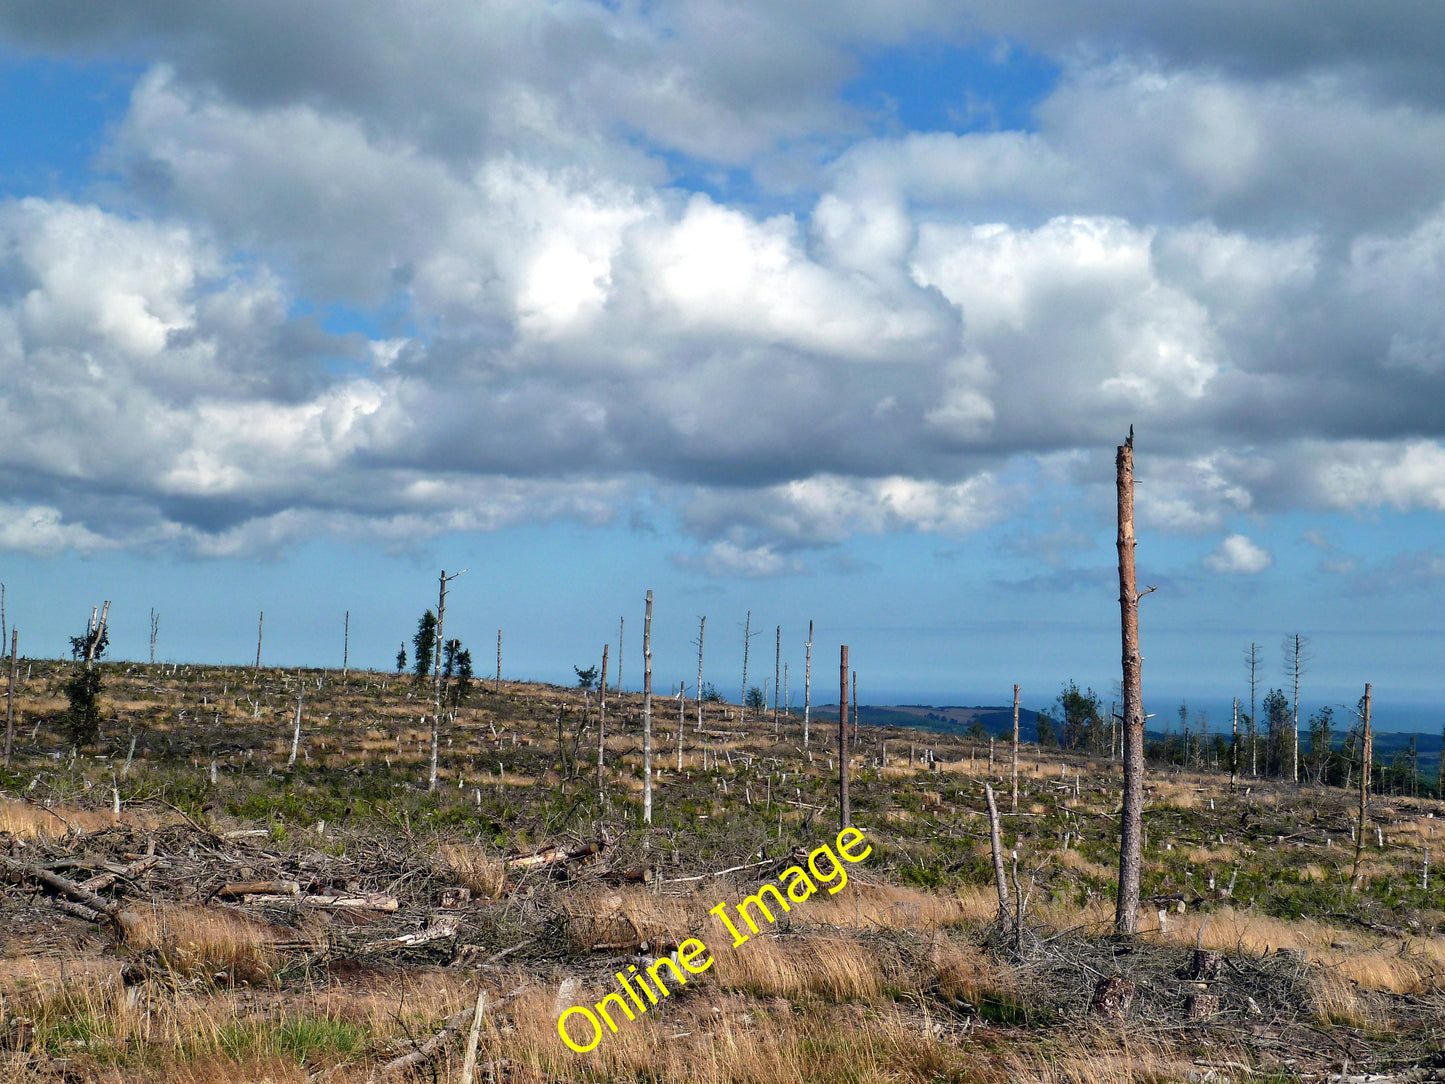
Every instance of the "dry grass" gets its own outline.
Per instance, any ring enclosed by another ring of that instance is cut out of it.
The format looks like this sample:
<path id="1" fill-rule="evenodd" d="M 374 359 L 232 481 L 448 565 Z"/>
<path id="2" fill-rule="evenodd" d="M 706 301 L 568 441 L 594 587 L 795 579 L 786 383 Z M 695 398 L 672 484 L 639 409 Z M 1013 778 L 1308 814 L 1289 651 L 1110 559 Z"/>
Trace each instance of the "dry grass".
<path id="1" fill-rule="evenodd" d="M 1378 1012 L 1360 995 L 1357 984 L 1345 976 L 1329 969 L 1322 969 L 1311 975 L 1309 986 L 1309 1007 L 1316 1020 L 1324 1024 L 1360 1028 L 1377 1027 L 1381 1022 Z"/>
<path id="2" fill-rule="evenodd" d="M 774 937 L 765 933 L 752 936 L 744 944 L 734 947 L 724 939 L 713 951 L 715 963 L 710 972 L 716 985 L 762 997 L 804 998 L 818 997 L 835 1002 L 869 1000 L 882 994 L 883 978 L 877 959 L 863 950 L 857 943 L 846 939 L 809 937 Z"/>
<path id="3" fill-rule="evenodd" d="M 87 833 L 110 827 L 118 822 L 112 813 L 61 806 L 48 807 L 17 800 L 0 799 L 0 831 L 22 839 L 60 838 L 73 831 Z"/>
<path id="4" fill-rule="evenodd" d="M 864 883 L 855 875 L 837 896 L 821 893 L 793 909 L 792 918 L 796 924 L 823 924 L 848 928 L 900 928 L 923 932 L 968 921 L 988 921 L 996 909 L 996 901 L 991 905 L 983 889 L 971 886 L 949 894 L 925 892 L 909 888 Z"/>
<path id="5" fill-rule="evenodd" d="M 437 851 L 437 864 L 443 869 L 450 871 L 460 883 L 470 889 L 474 896 L 481 898 L 497 898 L 502 894 L 505 878 L 505 868 L 503 860 L 490 854 L 482 847 L 472 844 L 444 842 Z"/>
<path id="6" fill-rule="evenodd" d="M 299 936 L 296 930 L 274 928 L 238 913 L 214 907 L 152 905 L 128 909 L 120 915 L 126 945 L 135 951 L 158 951 L 165 966 L 183 975 L 212 975 L 223 972 L 230 978 L 254 983 L 265 981 L 278 963 L 283 946 L 296 944 Z"/>
<path id="7" fill-rule="evenodd" d="M 1092 861 L 1076 850 L 1069 849 L 1056 852 L 1057 860 L 1062 867 L 1077 872 L 1107 880 L 1114 876 L 1116 871 L 1111 870 L 1098 863 Z"/>

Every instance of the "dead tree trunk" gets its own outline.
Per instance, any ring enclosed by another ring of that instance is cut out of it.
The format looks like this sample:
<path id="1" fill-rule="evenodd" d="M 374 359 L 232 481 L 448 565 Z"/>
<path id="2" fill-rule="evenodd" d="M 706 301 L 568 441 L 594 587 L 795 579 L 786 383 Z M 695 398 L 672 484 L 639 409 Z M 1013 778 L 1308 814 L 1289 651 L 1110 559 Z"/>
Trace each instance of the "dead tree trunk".
<path id="1" fill-rule="evenodd" d="M 496 666 L 495 691 L 499 694 L 501 686 L 502 652 L 502 630 L 498 629 L 497 633 Z"/>
<path id="2" fill-rule="evenodd" d="M 151 608 L 150 615 L 150 633 L 149 637 L 150 659 L 150 665 L 154 666 L 155 662 L 155 647 L 158 635 L 159 615 Z"/>
<path id="3" fill-rule="evenodd" d="M 1018 800 L 1019 729 L 1020 686 L 1016 683 L 1013 687 L 1013 725 L 1011 747 L 1012 768 L 1011 797 L 1011 812 L 1017 812 Z M 1001 873 L 1001 857 L 998 861 Z"/>
<path id="4" fill-rule="evenodd" d="M 597 785 L 600 796 L 603 792 L 604 784 L 605 724 L 605 715 L 607 680 L 609 656 L 609 645 L 604 644 L 601 668 L 600 695 L 599 700 L 599 728 L 597 758 Z"/>
<path id="5" fill-rule="evenodd" d="M 1369 802 L 1373 753 L 1373 740 L 1371 724 L 1371 685 L 1366 683 L 1362 706 L 1363 710 L 1357 714 L 1361 720 L 1361 772 L 1359 786 L 1359 802 L 1357 816 L 1356 846 L 1351 879 L 1351 891 L 1356 889 L 1364 844 Z"/>
<path id="6" fill-rule="evenodd" d="M 857 744 L 859 736 L 858 701 L 857 696 L 857 676 L 856 671 L 852 671 L 852 704 L 853 734 L 854 744 Z"/>
<path id="7" fill-rule="evenodd" d="M 1138 592 L 1135 568 L 1133 430 L 1127 441 L 1116 449 L 1117 539 L 1121 617 L 1123 714 L 1124 718 L 1123 797 L 1121 811 L 1119 877 L 1115 924 L 1116 932 L 1130 935 L 1137 934 L 1142 860 L 1142 822 L 1144 771 L 1144 721 L 1137 603 L 1145 592 Z"/>
<path id="8" fill-rule="evenodd" d="M 677 738 L 677 770 L 680 774 L 683 769 L 683 739 L 685 727 L 685 683 L 679 683 L 679 712 Z"/>
<path id="9" fill-rule="evenodd" d="M 259 676 L 259 670 L 261 658 L 264 620 L 264 611 L 260 611 L 258 618 L 258 640 L 254 673 L 253 680 L 258 680 Z"/>
<path id="10" fill-rule="evenodd" d="M 344 628 L 344 636 L 343 659 L 342 677 L 345 678 L 347 674 L 349 666 L 349 610 L 345 611 Z"/>
<path id="11" fill-rule="evenodd" d="M 744 652 L 742 678 L 740 719 L 745 721 L 747 705 L 747 679 L 751 636 L 750 629 L 750 609 L 745 619 Z"/>
<path id="12" fill-rule="evenodd" d="M 809 733 L 810 725 L 811 690 L 811 651 L 813 635 L 814 622 L 810 619 L 808 640 L 805 645 L 805 699 L 803 737 L 804 749 L 808 749 L 810 737 Z M 1445 759 L 1442 759 L 1442 765 L 1445 765 Z"/>
<path id="13" fill-rule="evenodd" d="M 1232 703 L 1231 752 L 1230 777 L 1230 784 L 1231 790 L 1235 788 L 1238 769 L 1238 699 L 1236 696 Z"/>
<path id="14" fill-rule="evenodd" d="M 985 788 L 990 824 L 991 851 L 999 903 L 998 917 L 1001 928 L 1006 935 L 1010 929 L 1010 916 L 1009 895 L 1002 853 L 1000 821 L 994 793 L 990 783 L 986 782 Z"/>
<path id="15" fill-rule="evenodd" d="M 779 624 L 776 628 L 775 661 L 775 675 L 773 689 L 773 712 L 774 736 L 777 737 L 779 730 L 779 704 L 781 669 L 781 628 Z"/>
<path id="16" fill-rule="evenodd" d="M 1250 757 L 1250 773 L 1252 777 L 1258 777 L 1257 748 L 1257 694 L 1259 654 L 1259 646 L 1252 641 L 1249 651 L 1245 658 L 1249 671 L 1249 682 L 1251 694 L 1248 732 L 1251 750 Z"/>
<path id="17" fill-rule="evenodd" d="M 652 821 L 652 655 L 650 643 L 653 602 L 653 592 L 649 589 L 646 594 L 644 631 L 643 748 L 644 771 L 643 808 L 643 823 L 650 825 Z"/>
<path id="18" fill-rule="evenodd" d="M 12 629 L 10 639 L 10 652 L 6 715 L 6 734 L 4 754 L 4 762 L 7 769 L 11 764 L 13 753 L 14 719 L 14 695 L 18 672 L 17 661 L 18 629 Z"/>
<path id="19" fill-rule="evenodd" d="M 432 724 L 428 790 L 432 794 L 437 790 L 438 780 L 439 736 L 442 701 L 442 646 L 444 642 L 444 615 L 447 583 L 463 574 L 466 569 L 449 576 L 442 569 L 439 578 L 439 597 L 433 667 L 434 712 Z"/>
<path id="20" fill-rule="evenodd" d="M 848 732 L 848 698 L 849 654 L 847 645 L 842 645 L 840 653 L 840 678 L 838 755 L 839 753 L 839 812 L 840 830 L 849 827 L 851 823 L 849 793 Z"/>
<path id="21" fill-rule="evenodd" d="M 702 615 L 700 619 L 698 642 L 698 666 L 696 692 L 697 708 L 697 732 L 701 734 L 703 727 L 703 651 L 706 615 Z"/>
<path id="22" fill-rule="evenodd" d="M 303 713 L 304 684 L 301 679 L 301 673 L 298 669 L 298 697 L 294 716 L 293 739 L 291 744 L 290 753 L 285 771 L 289 772 L 294 769 L 298 753 Z"/>

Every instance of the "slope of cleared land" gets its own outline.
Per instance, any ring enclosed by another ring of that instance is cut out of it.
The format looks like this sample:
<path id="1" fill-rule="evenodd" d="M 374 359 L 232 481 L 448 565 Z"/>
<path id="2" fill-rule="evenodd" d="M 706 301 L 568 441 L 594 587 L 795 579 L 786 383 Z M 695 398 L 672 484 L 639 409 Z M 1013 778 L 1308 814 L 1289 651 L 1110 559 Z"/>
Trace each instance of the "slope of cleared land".
<path id="1" fill-rule="evenodd" d="M 654 825 L 641 826 L 640 697 L 609 697 L 604 785 L 597 789 L 595 692 L 511 683 L 478 686 L 441 731 L 438 791 L 427 793 L 430 692 L 397 675 L 106 664 L 105 737 L 79 752 L 63 741 L 61 687 L 68 663 L 22 663 L 16 760 L 0 783 L 0 1078 L 18 1081 L 317 1081 L 458 1079 L 478 992 L 487 992 L 474 1080 L 500 1082 L 640 1080 L 717 1082 L 1322 1080 L 1335 1073 L 1429 1080 L 1445 1020 L 1444 887 L 1434 802 L 1378 798 L 1356 872 L 1351 793 L 1171 772 L 1151 776 L 1146 817 L 1145 933 L 1131 943 L 1110 938 L 1120 776 L 1108 761 L 1025 750 L 1017 812 L 1010 811 L 1007 747 L 912 731 L 863 727 L 853 756 L 852 810 L 874 851 L 837 894 L 813 896 L 734 949 L 707 911 L 721 901 L 737 902 L 836 833 L 836 723 L 817 727 L 805 751 L 799 718 L 739 720 L 736 707 L 708 704 L 701 733 L 690 701 L 678 749 L 677 701 L 656 699 Z M 555 1031 L 558 1013 L 618 989 L 613 974 L 654 962 L 692 936 L 706 940 L 715 964 L 585 1055 L 566 1049 Z M 1006 937 L 998 922 L 983 787 L 989 779 L 1001 798 L 1005 852 L 1019 856 L 1010 899 L 1024 902 L 1023 933 Z M 1091 995 L 1109 977 L 1131 982 L 1135 996 L 1119 1018 L 1089 1013 Z M 296 769 L 287 773 L 298 693 L 304 694 Z"/>

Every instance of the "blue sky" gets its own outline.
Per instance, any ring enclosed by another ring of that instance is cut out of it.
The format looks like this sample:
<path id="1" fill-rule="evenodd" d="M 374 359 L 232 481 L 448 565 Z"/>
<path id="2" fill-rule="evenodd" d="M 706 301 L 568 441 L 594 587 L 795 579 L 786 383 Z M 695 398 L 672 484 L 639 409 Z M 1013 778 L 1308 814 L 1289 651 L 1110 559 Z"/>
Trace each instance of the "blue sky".
<path id="1" fill-rule="evenodd" d="M 99 601 L 111 598 L 116 655 L 145 657 L 149 608 L 161 611 L 161 658 L 237 662 L 253 657 L 256 611 L 267 611 L 265 659 L 287 665 L 339 664 L 342 614 L 351 610 L 354 663 L 386 667 L 434 595 L 437 570 L 459 568 L 447 624 L 489 662 L 501 627 L 508 676 L 562 681 L 628 625 L 628 684 L 640 684 L 642 594 L 655 590 L 658 682 L 692 681 L 698 615 L 708 615 L 708 678 L 737 696 L 744 614 L 753 611 L 756 682 L 770 677 L 776 625 L 798 690 L 809 618 L 824 690 L 840 643 L 850 643 L 865 701 L 1002 702 L 1016 680 L 1039 708 L 1070 678 L 1106 693 L 1117 676 L 1112 449 L 1136 426 L 1141 544 L 1146 699 L 1162 717 L 1186 697 L 1218 722 L 1245 688 L 1244 649 L 1261 644 L 1264 688 L 1283 683 L 1279 641 L 1296 631 L 1312 638 L 1303 709 L 1354 700 L 1366 680 L 1392 723 L 1438 729 L 1445 587 L 1445 301 L 1445 88 L 1435 71 L 1445 19 L 1411 5 L 1316 4 L 1296 16 L 1207 3 L 1089 5 L 664 3 L 410 6 L 394 0 L 124 5 L 67 0 L 0 14 L 0 571 L 25 651 L 57 656 Z"/>

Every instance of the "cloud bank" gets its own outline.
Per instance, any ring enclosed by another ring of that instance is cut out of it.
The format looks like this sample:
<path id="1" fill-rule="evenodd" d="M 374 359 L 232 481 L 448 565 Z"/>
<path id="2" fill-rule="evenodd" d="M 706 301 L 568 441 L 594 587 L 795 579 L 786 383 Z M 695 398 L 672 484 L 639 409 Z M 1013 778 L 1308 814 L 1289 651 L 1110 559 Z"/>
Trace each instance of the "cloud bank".
<path id="1" fill-rule="evenodd" d="M 1408 5 L 1319 4 L 1290 16 L 1242 5 L 1104 3 L 1077 10 L 1030 4 L 808 4 L 395 3 L 108 4 L 60 0 L 0 14 L 0 39 L 17 52 L 127 57 L 142 71 L 97 163 L 104 190 L 0 201 L 0 473 L 9 485 L 0 545 L 22 550 L 172 547 L 209 556 L 266 552 L 323 532 L 399 545 L 442 532 L 558 518 L 607 523 L 650 501 L 671 508 L 697 547 L 679 561 L 708 574 L 762 576 L 804 571 L 808 553 L 857 533 L 919 531 L 958 536 L 1007 519 L 1029 499 L 1026 474 L 1059 468 L 1074 485 L 1108 480 L 1108 454 L 1132 423 L 1139 435 L 1142 521 L 1163 530 L 1211 535 L 1244 512 L 1445 508 L 1445 188 L 1445 88 L 1437 72 L 1445 20 Z M 914 130 L 853 103 L 846 92 L 874 57 L 926 37 L 1007 59 L 1009 48 L 1044 56 L 1059 73 L 1023 129 Z M 1205 563 L 1218 572 L 1259 573 L 1271 556 L 1233 533 Z"/>

